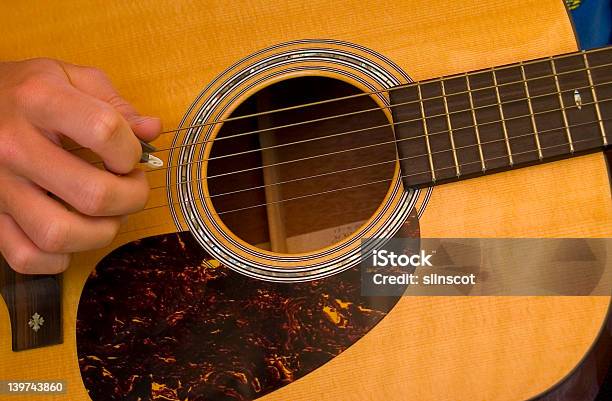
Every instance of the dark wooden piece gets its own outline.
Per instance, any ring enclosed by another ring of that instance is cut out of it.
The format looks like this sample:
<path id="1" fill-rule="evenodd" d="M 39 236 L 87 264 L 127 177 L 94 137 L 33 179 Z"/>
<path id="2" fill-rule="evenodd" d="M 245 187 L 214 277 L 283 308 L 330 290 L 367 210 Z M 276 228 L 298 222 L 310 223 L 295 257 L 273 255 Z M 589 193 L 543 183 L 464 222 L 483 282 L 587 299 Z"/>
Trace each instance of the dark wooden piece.
<path id="1" fill-rule="evenodd" d="M 563 158 L 599 150 L 612 144 L 612 47 L 589 52 L 580 52 L 419 82 L 390 91 L 397 143 L 404 184 L 408 187 L 426 187 L 436 183 L 452 181 Z"/>
<path id="2" fill-rule="evenodd" d="M 0 292 L 7 306 L 10 319 L 12 338 L 12 351 L 19 351 L 63 343 L 62 325 L 62 313 L 61 302 L 62 298 L 61 285 L 61 275 L 24 275 L 14 272 L 1 256 L 0 259 Z M 39 326 L 38 330 L 34 330 L 31 326 L 35 326 L 33 317 L 37 313 L 44 321 Z M 32 324 L 28 323 L 32 320 Z"/>

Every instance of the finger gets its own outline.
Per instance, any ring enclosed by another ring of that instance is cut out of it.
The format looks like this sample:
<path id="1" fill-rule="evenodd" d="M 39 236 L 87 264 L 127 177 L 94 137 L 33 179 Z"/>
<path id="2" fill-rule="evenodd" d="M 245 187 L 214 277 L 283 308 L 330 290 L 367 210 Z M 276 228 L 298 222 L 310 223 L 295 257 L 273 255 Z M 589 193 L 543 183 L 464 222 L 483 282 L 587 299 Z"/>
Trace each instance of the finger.
<path id="1" fill-rule="evenodd" d="M 67 269 L 70 259 L 70 255 L 66 254 L 54 254 L 42 251 L 31 241 L 11 217 L 4 213 L 0 213 L 0 251 L 9 265 L 16 271 L 23 274 L 55 274 L 60 273 Z"/>
<path id="2" fill-rule="evenodd" d="M 161 119 L 156 117 L 142 116 L 136 116 L 129 119 L 128 120 L 133 131 L 137 136 L 146 142 L 150 142 L 157 138 L 160 134 L 162 130 L 162 124 Z"/>
<path id="3" fill-rule="evenodd" d="M 128 174 L 119 176 L 97 168 L 57 146 L 41 135 L 32 127 L 22 127 L 18 135 L 11 136 L 16 143 L 4 143 L 0 150 L 6 152 L 4 160 L 8 168 L 19 175 L 27 178 L 62 199 L 80 212 L 90 216 L 113 216 L 130 214 L 142 209 L 148 200 L 149 187 L 143 172 L 139 170 L 134 170 Z M 32 149 L 32 153 L 21 152 L 17 149 Z"/>
<path id="4" fill-rule="evenodd" d="M 39 188 L 21 178 L 7 178 L 2 180 L 5 192 L 2 201 L 2 207 L 13 219 L 20 226 L 23 231 L 40 250 L 51 253 L 71 253 L 101 248 L 110 244 L 118 232 L 120 225 L 120 217 L 91 217 L 69 211 L 62 205 L 50 197 Z"/>
<path id="5" fill-rule="evenodd" d="M 22 96 L 21 104 L 30 122 L 42 129 L 63 134 L 83 146 L 91 149 L 102 158 L 106 167 L 110 170 L 120 174 L 124 174 L 130 172 L 140 159 L 142 151 L 141 146 L 126 120 L 110 105 L 100 100 L 85 94 L 69 84 L 55 81 L 49 81 L 36 88 L 29 89 L 32 96 Z"/>
<path id="6" fill-rule="evenodd" d="M 160 119 L 156 117 L 142 116 L 131 104 L 121 97 L 106 74 L 100 70 L 94 68 L 74 65 L 67 63 L 63 63 L 64 69 L 73 85 L 80 90 L 109 104 L 115 108 L 126 120 L 130 125 L 136 135 L 147 142 L 154 140 L 159 134 L 162 128 Z"/>

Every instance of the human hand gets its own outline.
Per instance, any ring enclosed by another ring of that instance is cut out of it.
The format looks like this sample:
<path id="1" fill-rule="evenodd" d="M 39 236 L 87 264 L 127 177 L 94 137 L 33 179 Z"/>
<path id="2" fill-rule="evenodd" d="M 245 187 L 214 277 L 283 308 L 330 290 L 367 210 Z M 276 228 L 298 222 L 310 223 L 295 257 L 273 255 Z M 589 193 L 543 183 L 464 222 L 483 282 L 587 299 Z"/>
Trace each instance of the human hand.
<path id="1" fill-rule="evenodd" d="M 34 274 L 41 273 L 50 274 L 62 272 L 68 267 L 71 253 L 103 247 L 109 244 L 118 232 L 122 216 L 141 210 L 147 201 L 149 188 L 143 172 L 135 169 L 142 152 L 139 138 L 147 142 L 155 138 L 161 130 L 161 121 L 156 118 L 140 116 L 133 107 L 118 95 L 108 78 L 99 70 L 49 59 L 33 59 L 24 61 L 0 63 L 0 251 L 11 267 L 21 273 Z M 63 135 L 95 153 L 104 161 L 107 172 L 95 167 L 62 148 L 60 141 Z"/>

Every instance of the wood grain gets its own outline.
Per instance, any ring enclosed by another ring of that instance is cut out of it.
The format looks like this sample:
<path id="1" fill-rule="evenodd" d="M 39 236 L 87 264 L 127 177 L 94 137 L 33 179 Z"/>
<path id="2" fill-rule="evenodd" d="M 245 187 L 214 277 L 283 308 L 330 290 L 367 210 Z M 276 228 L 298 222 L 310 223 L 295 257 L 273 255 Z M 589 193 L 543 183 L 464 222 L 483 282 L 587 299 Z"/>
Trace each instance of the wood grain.
<path id="1" fill-rule="evenodd" d="M 376 50 L 400 65 L 415 79 L 424 79 L 572 51 L 577 47 L 562 0 L 505 1 L 423 0 L 391 2 L 264 1 L 214 2 L 148 0 L 139 2 L 61 1 L 33 5 L 28 2 L 0 4 L 3 32 L 0 48 L 3 60 L 43 56 L 54 57 L 77 63 L 97 66 L 107 72 L 121 93 L 143 113 L 161 116 L 167 128 L 175 127 L 201 88 L 238 59 L 273 44 L 301 38 L 330 38 L 349 41 Z M 608 309 L 610 297 L 566 297 L 406 298 L 371 332 L 334 360 L 302 379 L 261 400 L 446 400 L 508 400 L 529 398 L 554 384 L 571 370 L 594 341 Z M 422 236 L 497 237 L 537 237 L 608 236 L 612 231 L 612 207 L 607 173 L 602 154 L 593 155 L 436 188 L 421 222 Z M 8 324 L 0 324 L 0 377 L 7 379 L 65 379 L 70 400 L 88 400 L 78 369 L 74 331 L 77 305 L 84 281 L 95 264 L 112 249 L 140 237 L 176 231 L 168 209 L 160 208 L 133 215 L 117 240 L 106 249 L 76 256 L 65 278 L 64 317 L 65 343 L 60 345 L 12 354 Z M 165 191 L 153 190 L 150 202 L 164 203 Z M 151 185 L 163 185 L 163 173 L 150 173 Z M 167 134 L 154 143 L 158 148 L 167 147 L 172 137 Z M 0 322 L 8 322 L 8 311 L 0 305 Z M 44 398 L 62 400 L 64 396 Z"/>
<path id="2" fill-rule="evenodd" d="M 6 304 L 10 318 L 10 329 L 12 341 L 12 350 L 16 352 L 30 349 L 63 343 L 62 318 L 62 275 L 25 275 L 17 273 L 11 269 L 4 259 L 0 255 L 0 295 Z M 31 319 L 36 313 L 43 319 L 37 330 L 33 330 L 29 323 Z"/>

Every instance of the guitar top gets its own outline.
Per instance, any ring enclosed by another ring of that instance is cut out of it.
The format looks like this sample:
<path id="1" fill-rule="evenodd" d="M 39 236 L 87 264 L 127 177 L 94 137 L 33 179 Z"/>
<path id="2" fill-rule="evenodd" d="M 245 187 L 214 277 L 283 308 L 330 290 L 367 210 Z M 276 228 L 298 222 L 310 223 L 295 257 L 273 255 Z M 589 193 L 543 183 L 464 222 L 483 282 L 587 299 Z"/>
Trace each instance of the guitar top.
<path id="1" fill-rule="evenodd" d="M 494 238 L 607 238 L 612 232 L 612 205 L 608 167 L 602 152 L 612 141 L 612 48 L 580 53 L 563 0 L 487 1 L 439 0 L 344 2 L 243 0 L 231 3 L 153 0 L 137 2 L 61 1 L 0 5 L 3 34 L 0 49 L 3 61 L 46 56 L 105 70 L 119 92 L 143 114 L 161 116 L 165 130 L 148 151 L 159 163 L 142 164 L 152 191 L 145 209 L 130 216 L 110 247 L 74 255 L 69 269 L 60 276 L 28 277 L 0 268 L 0 288 L 7 307 L 0 305 L 0 380 L 62 382 L 62 391 L 40 395 L 39 399 L 66 400 L 517 400 L 533 398 L 558 387 L 601 338 L 609 307 L 610 251 L 604 240 L 586 251 L 602 264 L 578 278 L 584 291 L 575 297 L 577 285 L 512 296 L 477 296 L 487 285 L 451 286 L 452 294 L 376 296 L 363 291 L 360 265 L 365 239 Z M 69 151 L 102 169 L 99 157 L 89 150 L 65 142 Z M 562 266 L 583 266 L 555 254 L 543 277 L 552 278 Z"/>

